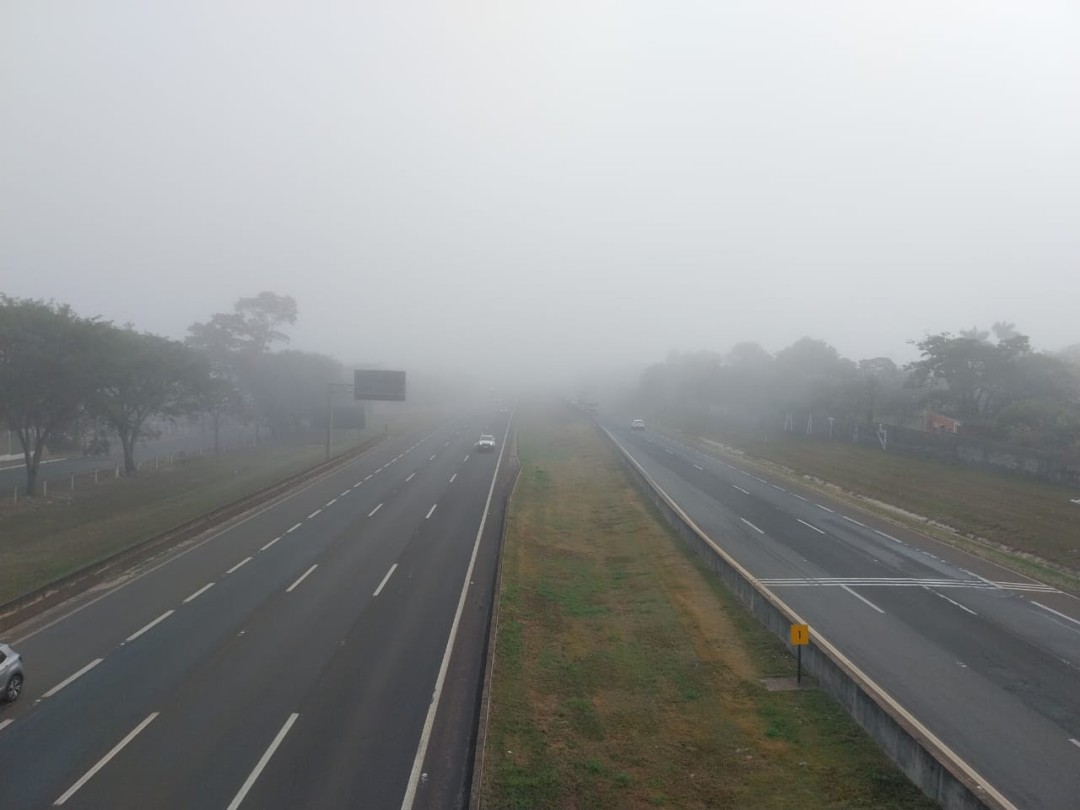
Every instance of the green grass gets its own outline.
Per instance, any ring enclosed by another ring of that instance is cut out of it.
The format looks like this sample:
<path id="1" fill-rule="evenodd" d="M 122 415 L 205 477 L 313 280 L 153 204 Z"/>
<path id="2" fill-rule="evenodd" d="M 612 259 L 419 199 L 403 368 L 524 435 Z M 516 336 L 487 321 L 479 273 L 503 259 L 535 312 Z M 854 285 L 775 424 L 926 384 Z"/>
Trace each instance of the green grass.
<path id="1" fill-rule="evenodd" d="M 812 487 L 826 482 L 863 497 L 886 503 L 956 530 L 969 539 L 981 539 L 980 553 L 1042 578 L 1053 577 L 1056 584 L 1077 588 L 1080 582 L 1080 506 L 1069 501 L 1080 496 L 1076 489 L 1023 477 L 921 459 L 850 444 L 794 438 L 764 442 L 740 433 L 713 429 L 694 433 L 744 451 L 750 458 L 778 466 L 794 478 Z M 873 510 L 946 540 L 961 541 L 952 533 L 871 505 Z M 1037 562 L 1044 561 L 1066 578 L 1056 577 Z M 958 543 L 972 549 L 975 543 Z"/>
<path id="2" fill-rule="evenodd" d="M 641 499 L 604 441 L 571 411 L 519 412 L 519 452 L 523 470 L 512 502 L 505 543 L 491 705 L 481 791 L 482 808 L 761 808 L 932 808 L 835 703 L 817 691 L 767 692 L 759 681 L 764 677 L 794 675 L 794 663 L 779 640 L 770 635 L 674 536 Z"/>
<path id="3" fill-rule="evenodd" d="M 103 477 L 99 487 L 76 490 L 61 497 L 38 498 L 0 508 L 0 604 L 185 522 L 280 481 L 324 461 L 325 443 L 313 437 L 277 443 L 210 456 L 192 457 L 155 470 L 145 468 L 138 476 L 114 480 Z M 342 432 L 332 451 L 340 453 L 381 432 L 376 430 Z M 400 420 L 391 426 L 391 433 L 404 430 L 411 423 Z"/>

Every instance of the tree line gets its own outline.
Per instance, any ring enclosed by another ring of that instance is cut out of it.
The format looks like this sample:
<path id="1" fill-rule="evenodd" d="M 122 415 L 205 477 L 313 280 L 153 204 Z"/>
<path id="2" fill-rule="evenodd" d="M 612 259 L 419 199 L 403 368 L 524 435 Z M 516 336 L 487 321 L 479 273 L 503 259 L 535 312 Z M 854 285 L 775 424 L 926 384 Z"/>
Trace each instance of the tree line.
<path id="1" fill-rule="evenodd" d="M 26 469 L 27 494 L 36 494 L 39 465 L 47 447 L 105 445 L 114 436 L 123 449 L 125 475 L 137 474 L 135 451 L 139 440 L 156 436 L 161 421 L 207 413 L 212 423 L 214 450 L 219 448 L 220 427 L 231 418 L 276 436 L 296 431 L 325 410 L 327 383 L 341 381 L 342 365 L 327 355 L 274 348 L 289 341 L 283 329 L 297 321 L 297 305 L 291 296 L 267 292 L 237 300 L 231 312 L 213 314 L 206 322 L 193 324 L 182 342 L 96 318 L 79 316 L 69 305 L 0 295 L 0 426 L 12 431 L 21 445 Z"/>
<path id="2" fill-rule="evenodd" d="M 640 400 L 654 413 L 713 415 L 756 426 L 799 424 L 830 418 L 846 424 L 920 426 L 926 409 L 960 420 L 962 434 L 1042 449 L 1080 452 L 1080 345 L 1055 354 L 1036 351 L 1012 323 L 998 322 L 989 331 L 976 328 L 930 335 L 912 343 L 919 352 L 919 359 L 902 367 L 884 356 L 853 361 L 822 340 L 804 338 L 773 354 L 752 342 L 739 343 L 726 353 L 709 352 L 673 353 L 664 361 L 648 367 L 640 379 Z"/>

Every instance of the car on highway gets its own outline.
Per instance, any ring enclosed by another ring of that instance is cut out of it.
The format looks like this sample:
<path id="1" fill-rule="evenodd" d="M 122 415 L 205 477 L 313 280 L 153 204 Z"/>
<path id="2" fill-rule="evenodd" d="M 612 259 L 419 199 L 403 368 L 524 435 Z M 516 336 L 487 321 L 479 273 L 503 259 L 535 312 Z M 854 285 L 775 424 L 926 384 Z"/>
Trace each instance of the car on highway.
<path id="1" fill-rule="evenodd" d="M 476 445 L 477 452 L 489 452 L 494 451 L 496 443 L 495 437 L 490 434 L 482 434 L 479 439 Z"/>
<path id="2" fill-rule="evenodd" d="M 14 702 L 20 696 L 24 679 L 23 663 L 20 655 L 13 650 L 10 646 L 4 643 L 0 643 L 0 691 L 0 702 Z"/>
<path id="3" fill-rule="evenodd" d="M 641 431 L 645 431 L 646 427 L 644 420 L 640 419 L 634 419 L 631 426 L 632 430 Z"/>

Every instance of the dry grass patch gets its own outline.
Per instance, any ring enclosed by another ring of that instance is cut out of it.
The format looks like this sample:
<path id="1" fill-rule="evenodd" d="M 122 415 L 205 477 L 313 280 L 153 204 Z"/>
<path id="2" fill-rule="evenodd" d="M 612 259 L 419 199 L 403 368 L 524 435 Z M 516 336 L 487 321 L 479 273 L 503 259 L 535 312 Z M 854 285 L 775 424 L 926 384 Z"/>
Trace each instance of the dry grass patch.
<path id="1" fill-rule="evenodd" d="M 606 443 L 572 411 L 522 413 L 518 443 L 523 468 L 511 510 L 505 548 L 491 714 L 482 785 L 482 806 L 489 810 L 515 808 L 916 808 L 933 807 L 895 770 L 837 705 L 815 691 L 769 693 L 759 684 L 762 677 L 793 674 L 793 662 L 783 649 L 680 544 L 639 497 Z"/>

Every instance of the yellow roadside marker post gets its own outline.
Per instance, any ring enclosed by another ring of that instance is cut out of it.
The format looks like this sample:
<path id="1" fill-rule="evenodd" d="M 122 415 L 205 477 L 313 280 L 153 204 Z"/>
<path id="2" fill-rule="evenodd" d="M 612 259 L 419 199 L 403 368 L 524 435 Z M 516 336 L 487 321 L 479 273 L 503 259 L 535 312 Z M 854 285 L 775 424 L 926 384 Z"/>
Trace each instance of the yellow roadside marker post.
<path id="1" fill-rule="evenodd" d="M 796 646 L 797 654 L 797 684 L 801 686 L 801 648 L 809 643 L 809 626 L 805 624 L 792 624 L 790 630 L 790 639 L 792 644 Z"/>

